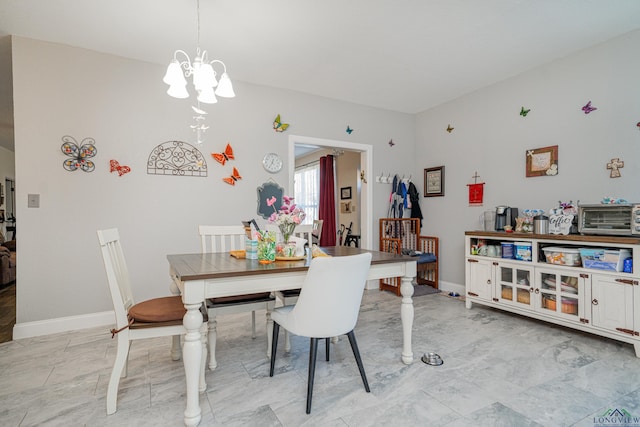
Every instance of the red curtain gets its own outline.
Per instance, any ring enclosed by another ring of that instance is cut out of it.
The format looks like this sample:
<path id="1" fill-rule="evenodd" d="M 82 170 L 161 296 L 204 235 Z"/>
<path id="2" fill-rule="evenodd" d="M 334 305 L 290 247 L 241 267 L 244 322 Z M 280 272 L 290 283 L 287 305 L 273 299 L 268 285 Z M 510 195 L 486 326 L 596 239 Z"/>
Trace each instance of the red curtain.
<path id="1" fill-rule="evenodd" d="M 320 158 L 320 181 L 319 204 L 319 219 L 323 221 L 323 227 L 320 240 L 320 246 L 336 246 L 336 216 L 334 186 L 334 158 L 331 154 Z"/>

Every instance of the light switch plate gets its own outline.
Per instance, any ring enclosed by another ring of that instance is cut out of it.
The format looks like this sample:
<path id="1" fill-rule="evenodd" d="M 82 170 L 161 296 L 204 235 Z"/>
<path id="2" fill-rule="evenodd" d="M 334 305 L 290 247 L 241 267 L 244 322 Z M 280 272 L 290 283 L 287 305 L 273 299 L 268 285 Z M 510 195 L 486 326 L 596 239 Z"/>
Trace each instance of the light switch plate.
<path id="1" fill-rule="evenodd" d="M 38 194 L 28 194 L 28 208 L 39 208 L 39 199 L 40 195 Z"/>

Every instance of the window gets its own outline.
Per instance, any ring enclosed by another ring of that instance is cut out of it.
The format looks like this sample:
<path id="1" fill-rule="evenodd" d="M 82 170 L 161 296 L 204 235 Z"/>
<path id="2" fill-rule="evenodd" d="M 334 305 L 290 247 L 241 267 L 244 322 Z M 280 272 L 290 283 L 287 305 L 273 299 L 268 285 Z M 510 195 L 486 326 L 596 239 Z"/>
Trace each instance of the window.
<path id="1" fill-rule="evenodd" d="M 294 179 L 294 195 L 296 204 L 307 214 L 303 224 L 312 224 L 314 219 L 318 219 L 319 193 L 319 162 L 314 162 L 296 169 Z"/>

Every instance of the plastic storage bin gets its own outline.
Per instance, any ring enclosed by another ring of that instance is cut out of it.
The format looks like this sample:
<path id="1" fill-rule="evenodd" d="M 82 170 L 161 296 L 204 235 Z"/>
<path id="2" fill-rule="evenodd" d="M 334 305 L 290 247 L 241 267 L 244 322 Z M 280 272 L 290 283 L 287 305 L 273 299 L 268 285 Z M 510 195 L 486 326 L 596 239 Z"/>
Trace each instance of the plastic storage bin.
<path id="1" fill-rule="evenodd" d="M 544 247 L 543 250 L 547 263 L 571 266 L 581 266 L 581 258 L 579 249 L 572 248 L 558 247 Z"/>
<path id="2" fill-rule="evenodd" d="M 531 242 L 514 242 L 515 252 L 515 259 L 525 261 L 532 261 L 532 246 Z"/>
<path id="3" fill-rule="evenodd" d="M 612 250 L 601 248 L 580 248 L 580 253 L 582 260 L 583 267 L 587 268 L 619 272 L 623 271 L 623 267 L 624 259 L 631 257 L 631 251 L 627 249 Z"/>

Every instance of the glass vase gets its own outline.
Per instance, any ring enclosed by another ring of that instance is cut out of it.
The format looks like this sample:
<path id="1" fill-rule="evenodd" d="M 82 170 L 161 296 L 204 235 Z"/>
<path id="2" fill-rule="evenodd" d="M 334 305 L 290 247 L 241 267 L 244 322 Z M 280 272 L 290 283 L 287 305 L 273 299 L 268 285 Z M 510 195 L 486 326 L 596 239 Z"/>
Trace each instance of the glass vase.
<path id="1" fill-rule="evenodd" d="M 298 224 L 292 223 L 288 223 L 286 224 L 281 224 L 278 226 L 283 238 L 283 243 L 288 243 L 289 239 L 293 234 L 297 225 Z"/>

